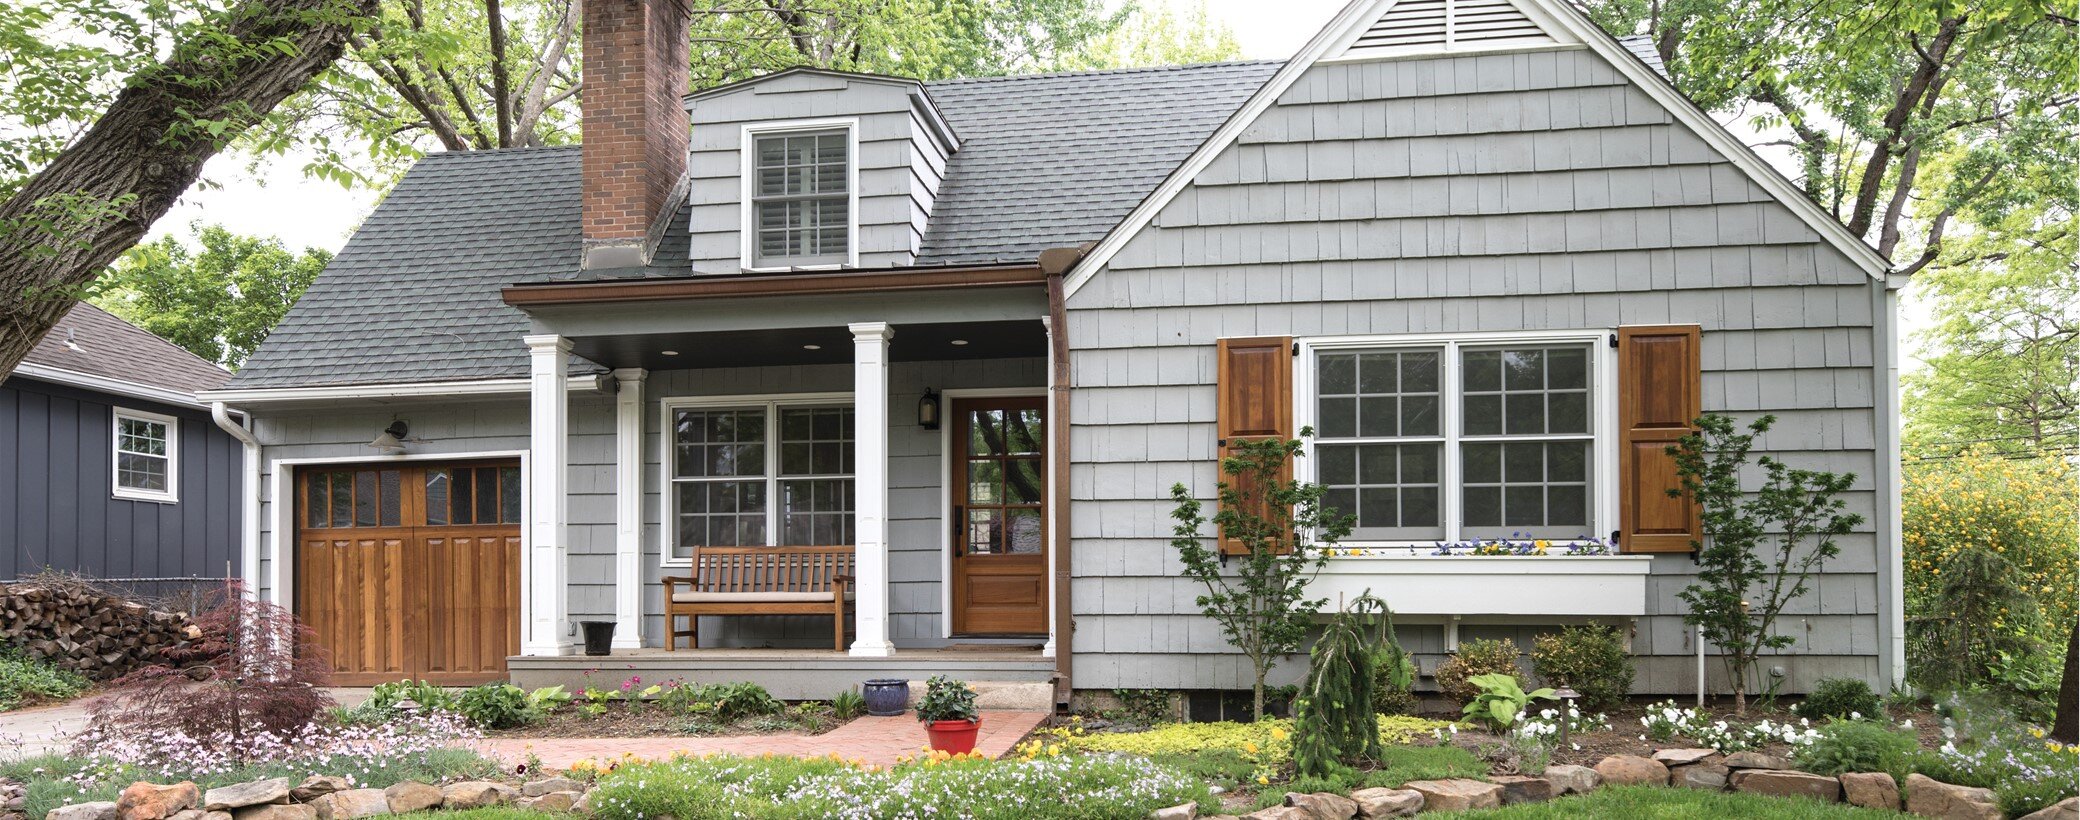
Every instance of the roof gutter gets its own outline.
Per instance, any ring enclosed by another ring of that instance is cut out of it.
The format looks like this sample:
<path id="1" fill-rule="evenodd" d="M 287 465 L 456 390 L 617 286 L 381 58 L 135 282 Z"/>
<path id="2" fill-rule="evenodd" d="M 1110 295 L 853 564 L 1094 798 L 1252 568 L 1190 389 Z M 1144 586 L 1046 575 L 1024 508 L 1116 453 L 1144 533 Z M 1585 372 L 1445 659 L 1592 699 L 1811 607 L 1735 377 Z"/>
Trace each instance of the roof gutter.
<path id="1" fill-rule="evenodd" d="M 215 401 L 210 404 L 211 417 L 217 426 L 241 442 L 243 452 L 240 532 L 241 536 L 240 563 L 241 593 L 247 600 L 257 600 L 259 591 L 258 579 L 260 515 L 259 492 L 262 445 L 251 430 L 252 418 L 250 413 L 241 413 L 242 420 L 233 420 L 225 402 Z"/>
<path id="2" fill-rule="evenodd" d="M 39 364 L 24 362 L 13 371 L 12 375 L 30 378 L 196 410 L 208 410 L 210 406 L 193 394 L 173 389 L 155 386 Z"/>
<path id="3" fill-rule="evenodd" d="M 228 389 L 199 393 L 198 397 L 206 401 L 247 405 L 293 402 L 491 397 L 528 394 L 530 387 L 530 380 L 523 378 L 467 381 L 400 383 L 309 387 Z M 602 389 L 607 376 L 602 374 L 570 377 L 566 387 L 573 392 L 596 392 Z"/>
<path id="4" fill-rule="evenodd" d="M 1046 285 L 1046 277 L 1037 264 L 1022 264 L 945 268 L 936 267 L 753 274 L 724 274 L 656 279 L 637 279 L 571 283 L 550 282 L 507 285 L 501 292 L 504 303 L 515 307 L 736 297 L 781 296 L 948 290 Z"/>

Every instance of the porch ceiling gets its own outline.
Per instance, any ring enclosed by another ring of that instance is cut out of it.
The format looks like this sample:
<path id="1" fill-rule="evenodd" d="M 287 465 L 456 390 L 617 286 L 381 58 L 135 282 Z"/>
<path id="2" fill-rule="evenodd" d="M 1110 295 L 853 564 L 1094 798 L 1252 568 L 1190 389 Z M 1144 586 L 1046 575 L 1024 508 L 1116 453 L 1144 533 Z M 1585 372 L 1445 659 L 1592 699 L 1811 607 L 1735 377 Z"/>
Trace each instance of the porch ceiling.
<path id="1" fill-rule="evenodd" d="M 654 370 L 788 365 L 845 364 L 853 361 L 853 335 L 845 325 L 712 331 L 657 332 L 613 335 L 573 336 L 573 353 L 611 368 L 639 367 Z M 1046 356 L 1046 333 L 1038 318 L 1021 320 L 897 324 L 889 349 L 891 362 L 1030 357 Z"/>

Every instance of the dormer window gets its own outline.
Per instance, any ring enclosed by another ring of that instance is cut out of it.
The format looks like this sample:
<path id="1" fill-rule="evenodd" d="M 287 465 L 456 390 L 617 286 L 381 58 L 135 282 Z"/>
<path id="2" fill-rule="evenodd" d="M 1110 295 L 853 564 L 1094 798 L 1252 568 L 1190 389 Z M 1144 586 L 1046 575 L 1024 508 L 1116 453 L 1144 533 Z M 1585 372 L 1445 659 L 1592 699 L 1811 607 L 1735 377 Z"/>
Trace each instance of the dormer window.
<path id="1" fill-rule="evenodd" d="M 745 268 L 762 269 L 852 265 L 854 259 L 855 153 L 851 122 L 806 124 L 796 123 L 746 128 L 746 237 Z"/>

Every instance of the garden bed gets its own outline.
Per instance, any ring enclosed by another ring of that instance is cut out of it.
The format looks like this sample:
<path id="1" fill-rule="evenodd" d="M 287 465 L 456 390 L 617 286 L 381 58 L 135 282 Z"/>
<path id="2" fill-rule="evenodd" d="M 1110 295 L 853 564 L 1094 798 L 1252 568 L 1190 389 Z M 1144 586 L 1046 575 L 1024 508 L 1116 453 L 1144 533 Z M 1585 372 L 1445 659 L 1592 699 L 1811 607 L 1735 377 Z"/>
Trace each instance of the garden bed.
<path id="1" fill-rule="evenodd" d="M 612 705 L 602 714 L 590 715 L 568 707 L 544 714 L 533 723 L 507 729 L 487 730 L 487 738 L 578 738 L 726 736 L 787 734 L 822 735 L 853 720 L 853 716 L 841 717 L 829 703 L 812 701 L 790 705 L 775 714 L 741 716 L 726 721 L 703 715 L 693 715 L 652 704 L 633 705 L 624 702 Z"/>

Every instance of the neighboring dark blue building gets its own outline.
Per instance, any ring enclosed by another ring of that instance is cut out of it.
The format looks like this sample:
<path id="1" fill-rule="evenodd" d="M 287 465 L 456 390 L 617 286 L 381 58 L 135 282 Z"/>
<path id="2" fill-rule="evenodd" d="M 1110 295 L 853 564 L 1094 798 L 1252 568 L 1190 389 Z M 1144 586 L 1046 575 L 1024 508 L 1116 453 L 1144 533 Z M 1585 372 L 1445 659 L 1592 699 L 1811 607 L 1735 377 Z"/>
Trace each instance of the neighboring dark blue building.
<path id="1" fill-rule="evenodd" d="M 240 442 L 214 422 L 208 405 L 196 400 L 194 392 L 219 387 L 231 377 L 227 371 L 89 304 L 77 304 L 0 385 L 0 580 L 20 578 L 51 567 L 111 581 L 144 593 L 164 593 L 186 586 L 213 586 L 240 574 L 242 453 Z"/>

